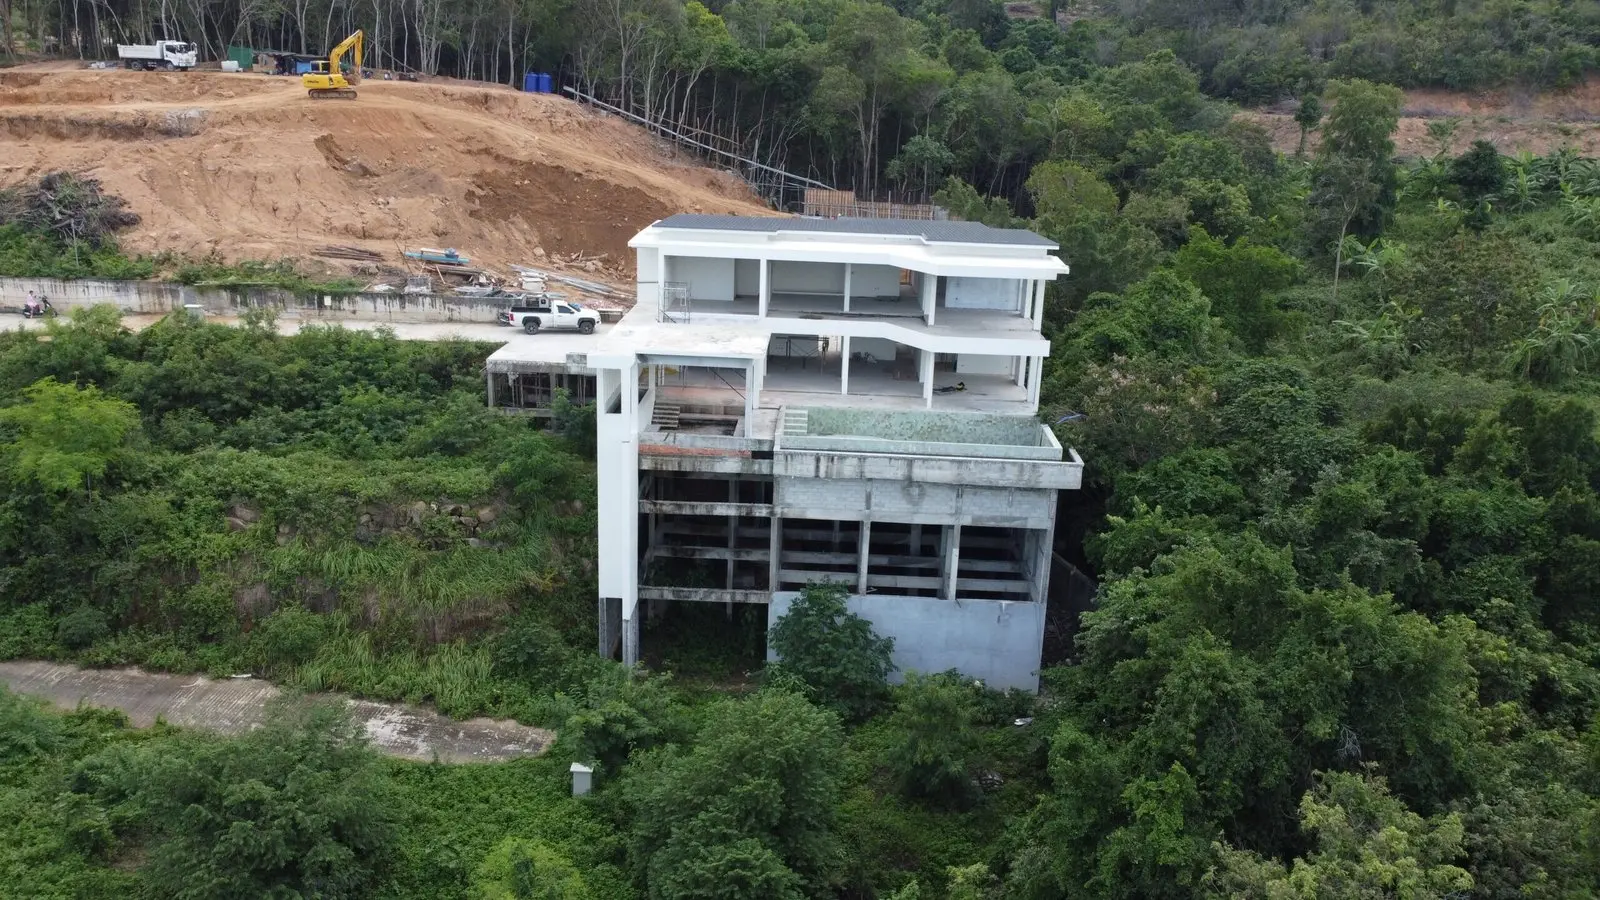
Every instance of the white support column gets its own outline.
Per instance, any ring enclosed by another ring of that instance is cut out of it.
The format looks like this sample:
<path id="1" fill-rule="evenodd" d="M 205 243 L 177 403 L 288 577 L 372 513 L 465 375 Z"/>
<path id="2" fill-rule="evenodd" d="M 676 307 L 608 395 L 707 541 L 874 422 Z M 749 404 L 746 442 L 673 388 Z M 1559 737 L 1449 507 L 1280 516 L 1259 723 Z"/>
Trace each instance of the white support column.
<path id="1" fill-rule="evenodd" d="M 1036 409 L 1039 403 L 1042 378 L 1043 357 L 1030 357 L 1027 401 L 1031 407 Z"/>
<path id="2" fill-rule="evenodd" d="M 937 276 L 926 273 L 921 273 L 921 307 L 926 324 L 930 326 L 934 324 L 937 293 Z"/>
<path id="3" fill-rule="evenodd" d="M 1025 357 L 1018 356 L 1013 358 L 1013 363 L 1012 372 L 1014 385 L 1023 386 L 1025 382 L 1026 364 Z"/>
<path id="4" fill-rule="evenodd" d="M 868 569 L 870 549 L 870 521 L 864 520 L 860 523 L 858 539 L 857 594 L 866 594 L 868 589 Z"/>
<path id="5" fill-rule="evenodd" d="M 935 354 L 930 351 L 919 349 L 919 371 L 926 407 L 931 409 L 933 400 L 934 376 L 934 366 Z"/>
<path id="6" fill-rule="evenodd" d="M 851 263 L 846 263 L 844 275 L 843 311 L 848 313 L 850 311 L 851 297 L 852 269 L 853 267 Z"/>
<path id="7" fill-rule="evenodd" d="M 850 347 L 851 338 L 847 335 L 842 337 L 841 350 L 841 394 L 849 394 L 849 387 Z M 492 386 L 491 388 L 491 400 L 492 398 Z"/>
<path id="8" fill-rule="evenodd" d="M 770 303 L 771 292 L 770 275 L 770 260 L 764 258 L 759 261 L 759 316 L 763 318 L 767 317 Z"/>
<path id="9" fill-rule="evenodd" d="M 1043 279 L 1037 279 L 1034 283 L 1034 300 L 1031 317 L 1034 330 L 1041 330 L 1045 301 L 1046 288 L 1047 282 Z"/>
<path id="10" fill-rule="evenodd" d="M 776 592 L 780 590 L 780 566 L 782 531 L 782 518 L 774 516 L 771 520 L 769 535 L 769 592 Z"/>
<path id="11" fill-rule="evenodd" d="M 961 524 L 944 526 L 942 543 L 945 556 L 941 589 L 942 599 L 955 600 L 957 595 L 957 577 L 959 562 Z"/>
<path id="12" fill-rule="evenodd" d="M 495 409 L 495 398 L 494 373 L 490 372 L 486 372 L 487 390 L 487 405 L 490 410 Z"/>
<path id="13" fill-rule="evenodd" d="M 745 374 L 745 413 L 745 421 L 746 435 L 753 427 L 761 380 L 759 369 L 760 362 L 752 358 L 747 364 Z"/>

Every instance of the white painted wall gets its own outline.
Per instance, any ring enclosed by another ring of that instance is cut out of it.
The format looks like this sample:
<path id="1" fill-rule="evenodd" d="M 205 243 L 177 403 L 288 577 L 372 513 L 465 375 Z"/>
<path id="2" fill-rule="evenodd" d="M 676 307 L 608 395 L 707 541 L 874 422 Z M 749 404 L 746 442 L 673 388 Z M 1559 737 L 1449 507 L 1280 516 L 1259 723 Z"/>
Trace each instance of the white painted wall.
<path id="1" fill-rule="evenodd" d="M 641 302 L 649 302 L 661 296 L 659 282 L 663 281 L 661 267 L 661 254 L 658 248 L 639 248 L 637 252 L 637 299 Z"/>
<path id="2" fill-rule="evenodd" d="M 753 259 L 739 259 L 734 262 L 735 274 L 735 295 L 742 297 L 758 297 L 760 289 L 759 283 L 761 261 Z"/>
<path id="3" fill-rule="evenodd" d="M 1012 376 L 1013 372 L 1014 358 L 1005 356 L 966 354 L 961 354 L 957 356 L 955 372 L 962 374 L 982 374 Z"/>
<path id="4" fill-rule="evenodd" d="M 772 261 L 771 288 L 774 293 L 829 294 L 842 298 L 844 282 L 844 264 L 782 261 Z M 853 293 L 859 294 L 852 284 Z"/>
<path id="5" fill-rule="evenodd" d="M 1021 282 L 1016 279 L 1002 279 L 953 277 L 946 280 L 945 306 L 954 309 L 977 309 L 1021 311 Z"/>
<path id="6" fill-rule="evenodd" d="M 692 300 L 719 301 L 733 301 L 735 294 L 735 260 L 699 257 L 669 257 L 669 272 L 667 280 L 689 284 L 689 295 Z"/>
<path id="7" fill-rule="evenodd" d="M 865 265 L 854 265 L 851 272 L 851 297 L 856 298 L 894 298 L 899 296 L 901 269 L 891 266 Z"/>

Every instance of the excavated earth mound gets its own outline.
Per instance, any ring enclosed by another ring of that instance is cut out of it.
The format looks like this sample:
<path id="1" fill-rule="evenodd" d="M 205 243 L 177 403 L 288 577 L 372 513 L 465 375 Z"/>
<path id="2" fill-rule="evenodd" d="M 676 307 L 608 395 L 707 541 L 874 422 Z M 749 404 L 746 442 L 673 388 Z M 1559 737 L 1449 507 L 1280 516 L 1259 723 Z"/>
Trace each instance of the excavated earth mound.
<path id="1" fill-rule="evenodd" d="M 683 159 L 644 131 L 556 96 L 525 94 L 489 85 L 365 81 L 354 101 L 310 100 L 296 79 L 251 74 L 9 70 L 0 72 L 0 187 L 64 168 L 92 174 L 143 218 L 123 240 L 130 251 L 220 255 L 225 260 L 311 257 L 315 247 L 332 244 L 372 249 L 397 265 L 405 249 L 449 246 L 491 268 L 593 257 L 584 268 L 619 280 L 631 278 L 633 262 L 626 240 L 651 221 L 679 212 L 764 214 L 769 212 L 738 178 Z"/>

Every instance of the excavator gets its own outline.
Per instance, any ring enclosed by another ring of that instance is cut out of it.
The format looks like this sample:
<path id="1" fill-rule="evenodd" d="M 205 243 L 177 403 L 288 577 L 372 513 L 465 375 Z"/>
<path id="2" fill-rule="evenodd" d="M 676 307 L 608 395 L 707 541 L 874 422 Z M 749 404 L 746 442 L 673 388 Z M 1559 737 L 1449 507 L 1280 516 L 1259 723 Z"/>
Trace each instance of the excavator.
<path id="1" fill-rule="evenodd" d="M 313 71 L 302 75 L 302 83 L 311 99 L 356 99 L 357 93 L 353 86 L 360 83 L 364 36 L 362 30 L 357 30 L 331 50 L 327 61 L 318 60 Z M 352 51 L 354 63 L 346 76 L 342 66 L 343 57 Z"/>

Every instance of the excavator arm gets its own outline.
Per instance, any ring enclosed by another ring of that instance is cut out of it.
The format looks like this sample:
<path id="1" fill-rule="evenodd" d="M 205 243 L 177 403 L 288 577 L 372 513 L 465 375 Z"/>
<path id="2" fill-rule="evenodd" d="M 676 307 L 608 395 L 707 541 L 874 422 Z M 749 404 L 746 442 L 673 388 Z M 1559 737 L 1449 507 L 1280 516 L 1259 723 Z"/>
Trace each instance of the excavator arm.
<path id="1" fill-rule="evenodd" d="M 364 57 L 364 32 L 358 29 L 332 49 L 329 58 L 329 74 L 342 73 L 342 60 L 345 54 L 353 51 L 353 63 L 350 74 L 346 79 L 352 84 L 360 83 L 361 75 L 361 63 Z"/>

